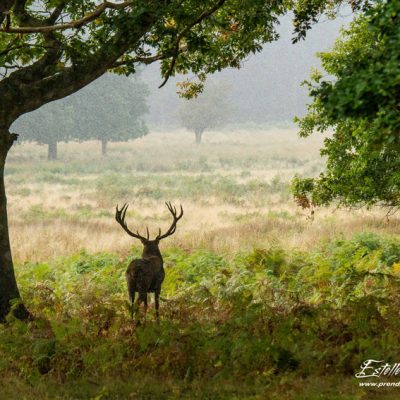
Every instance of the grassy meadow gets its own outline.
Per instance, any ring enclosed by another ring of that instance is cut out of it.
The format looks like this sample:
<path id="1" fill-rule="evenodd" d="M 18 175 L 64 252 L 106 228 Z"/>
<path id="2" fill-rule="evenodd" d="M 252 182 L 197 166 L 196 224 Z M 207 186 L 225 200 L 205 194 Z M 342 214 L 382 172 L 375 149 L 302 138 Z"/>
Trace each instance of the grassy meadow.
<path id="1" fill-rule="evenodd" d="M 318 154 L 323 138 L 298 139 L 295 129 L 265 129 L 206 132 L 202 146 L 194 145 L 194 135 L 183 131 L 153 132 L 146 137 L 127 143 L 110 143 L 108 157 L 101 157 L 100 144 L 96 142 L 59 144 L 59 161 L 46 161 L 46 147 L 27 143 L 15 146 L 8 159 L 6 173 L 11 242 L 18 280 L 23 299 L 36 318 L 27 324 L 12 319 L 0 328 L 0 398 L 11 399 L 352 399 L 397 399 L 399 388 L 360 388 L 354 374 L 364 360 L 374 358 L 396 363 L 399 346 L 400 219 L 396 215 L 386 218 L 385 209 L 364 210 L 316 209 L 314 216 L 296 206 L 290 193 L 290 180 L 295 173 L 314 177 L 325 164 Z M 116 204 L 131 203 L 127 215 L 128 227 L 143 232 L 147 224 L 153 235 L 170 225 L 170 217 L 164 201 L 182 205 L 185 213 L 174 235 L 161 243 L 166 269 L 166 280 L 163 284 L 160 325 L 153 322 L 152 309 L 145 325 L 136 328 L 129 316 L 124 271 L 131 258 L 140 255 L 142 245 L 125 234 L 114 218 Z"/>
<path id="2" fill-rule="evenodd" d="M 286 248 L 310 249 L 319 241 L 341 235 L 347 238 L 358 232 L 398 232 L 399 220 L 393 217 L 388 224 L 383 210 L 317 210 L 315 221 L 308 219 L 309 213 L 296 207 L 289 190 L 291 176 L 295 174 L 316 175 L 325 165 L 319 155 L 322 138 L 298 139 L 294 130 L 275 129 L 270 131 L 206 133 L 202 146 L 195 146 L 193 135 L 187 132 L 154 133 L 132 142 L 110 144 L 108 158 L 100 157 L 100 143 L 95 142 L 59 144 L 59 161 L 47 162 L 46 147 L 33 144 L 18 145 L 13 148 L 8 160 L 6 172 L 9 214 L 14 257 L 18 265 L 27 261 L 44 261 L 84 249 L 90 252 L 109 251 L 125 255 L 132 245 L 137 245 L 121 229 L 114 219 L 116 203 L 130 202 L 128 214 L 131 226 L 142 230 L 147 224 L 155 234 L 159 227 L 167 228 L 171 218 L 163 202 L 182 203 L 186 214 L 175 235 L 162 243 L 163 247 L 176 246 L 190 250 L 199 249 L 232 254 L 237 251 L 276 244 Z"/>

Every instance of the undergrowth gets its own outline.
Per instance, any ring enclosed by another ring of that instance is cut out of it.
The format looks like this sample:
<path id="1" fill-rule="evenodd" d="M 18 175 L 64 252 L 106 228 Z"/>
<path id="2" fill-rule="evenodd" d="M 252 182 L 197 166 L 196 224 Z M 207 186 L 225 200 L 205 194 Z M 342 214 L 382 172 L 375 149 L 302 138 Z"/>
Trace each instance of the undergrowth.
<path id="1" fill-rule="evenodd" d="M 151 309 L 146 323 L 136 328 L 129 316 L 124 272 L 130 259 L 139 255 L 135 248 L 127 258 L 122 260 L 115 254 L 88 254 L 84 252 L 45 263 L 26 263 L 17 267 L 18 278 L 24 301 L 36 318 L 26 324 L 9 316 L 8 322 L 0 326 L 0 383 L 8 398 L 142 398 L 155 399 L 202 398 L 206 399 L 313 398 L 375 398 L 372 392 L 362 392 L 353 376 L 365 359 L 375 359 L 395 363 L 400 340 L 400 242 L 394 238 L 365 233 L 348 240 L 339 239 L 324 243 L 309 252 L 287 251 L 281 248 L 258 249 L 233 255 L 171 248 L 165 251 L 166 279 L 163 286 L 161 320 L 157 325 Z M 380 391 L 382 398 L 396 398 Z"/>

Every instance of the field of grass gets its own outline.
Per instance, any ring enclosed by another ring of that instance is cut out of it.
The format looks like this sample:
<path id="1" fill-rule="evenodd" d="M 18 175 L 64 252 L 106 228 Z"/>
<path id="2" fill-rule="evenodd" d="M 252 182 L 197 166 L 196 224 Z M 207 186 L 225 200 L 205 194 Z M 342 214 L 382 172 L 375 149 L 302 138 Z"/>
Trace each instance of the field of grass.
<path id="1" fill-rule="evenodd" d="M 294 204 L 289 188 L 293 174 L 314 175 L 324 168 L 319 154 L 322 138 L 298 139 L 292 130 L 276 129 L 265 131 L 209 132 L 201 146 L 194 146 L 192 135 L 186 132 L 156 132 L 134 142 L 110 144 L 108 157 L 101 158 L 99 143 L 69 143 L 59 145 L 59 161 L 46 161 L 46 149 L 32 144 L 16 145 L 8 160 L 6 172 L 11 241 L 19 284 L 25 302 L 36 318 L 27 324 L 12 319 L 0 328 L 0 398 L 13 399 L 245 399 L 397 399 L 400 395 L 398 388 L 360 388 L 353 374 L 365 359 L 383 359 L 390 363 L 399 362 L 399 321 L 400 221 L 395 214 L 387 221 L 384 210 L 316 210 L 314 218 Z M 147 224 L 153 234 L 169 226 L 170 220 L 164 201 L 183 205 L 185 212 L 175 235 L 161 243 L 167 277 L 163 286 L 160 325 L 154 323 L 151 309 L 148 323 L 136 328 L 129 316 L 124 272 L 130 259 L 140 254 L 141 246 L 123 232 L 114 219 L 115 205 L 129 202 L 128 225 L 143 232 Z"/>
<path id="2" fill-rule="evenodd" d="M 134 243 L 121 229 L 113 219 L 116 203 L 130 202 L 129 223 L 136 228 L 143 229 L 147 223 L 154 234 L 159 226 L 167 228 L 170 218 L 164 202 L 182 203 L 186 214 L 174 236 L 164 242 L 164 247 L 173 246 L 232 253 L 237 251 L 279 243 L 282 247 L 308 249 L 321 240 L 337 236 L 351 237 L 355 233 L 367 230 L 374 232 L 399 232 L 399 220 L 394 217 L 387 223 L 384 210 L 365 211 L 317 210 L 315 221 L 306 218 L 308 213 L 296 207 L 289 192 L 289 183 L 293 174 L 316 175 L 324 166 L 318 153 L 322 138 L 298 139 L 294 130 L 277 130 L 262 132 L 230 132 L 206 134 L 204 144 L 194 147 L 192 135 L 186 132 L 155 133 L 133 142 L 110 144 L 109 157 L 102 159 L 98 142 L 59 144 L 60 161 L 50 163 L 46 159 L 46 148 L 31 144 L 17 145 L 12 151 L 8 161 L 6 174 L 13 254 L 17 262 L 42 261 L 84 249 L 90 252 L 111 251 L 124 255 Z"/>

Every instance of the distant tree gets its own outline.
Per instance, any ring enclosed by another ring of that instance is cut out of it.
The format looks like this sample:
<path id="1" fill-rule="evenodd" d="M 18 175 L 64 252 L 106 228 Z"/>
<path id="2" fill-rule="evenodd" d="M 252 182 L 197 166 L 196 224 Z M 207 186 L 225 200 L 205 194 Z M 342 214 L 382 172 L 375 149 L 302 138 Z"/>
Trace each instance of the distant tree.
<path id="1" fill-rule="evenodd" d="M 222 125 L 228 121 L 231 110 L 227 95 L 229 91 L 229 86 L 225 83 L 221 82 L 217 83 L 210 83 L 203 92 L 198 97 L 188 100 L 182 100 L 184 101 L 178 111 L 178 113 L 181 125 L 195 133 L 195 140 L 196 144 L 200 144 L 202 140 L 202 136 L 205 131 Z"/>
<path id="2" fill-rule="evenodd" d="M 48 145 L 48 160 L 57 160 L 57 143 L 62 141 L 66 142 L 70 140 L 100 140 L 102 144 L 102 154 L 106 155 L 108 141 L 125 141 L 139 137 L 149 133 L 142 116 L 149 110 L 145 100 L 148 90 L 145 84 L 136 79 L 107 74 L 89 85 L 77 93 L 64 99 L 45 105 L 38 110 L 24 115 L 12 126 L 15 131 L 24 135 L 22 139 Z"/>
<path id="3" fill-rule="evenodd" d="M 325 139 L 325 144 L 320 154 L 327 156 L 327 168 L 319 177 L 303 179 L 296 177 L 293 182 L 294 192 L 298 199 L 305 204 L 325 205 L 334 201 L 343 206 L 369 206 L 377 204 L 397 209 L 400 205 L 400 81 L 400 2 L 379 1 L 363 15 L 359 16 L 343 34 L 330 52 L 321 54 L 322 65 L 329 75 L 324 77 L 317 71 L 313 77 L 313 82 L 309 84 L 310 93 L 314 100 L 309 109 L 308 115 L 300 120 L 301 136 L 305 137 L 316 131 L 322 132 L 333 128 L 334 132 L 332 136 Z"/>
<path id="4" fill-rule="evenodd" d="M 58 143 L 62 141 L 66 142 L 74 138 L 74 108 L 70 98 L 66 98 L 43 106 L 39 109 L 33 112 L 24 115 L 14 123 L 13 128 L 16 132 L 21 133 L 23 140 L 34 141 L 40 144 L 48 146 L 48 160 L 56 160 L 58 157 Z"/>
<path id="5" fill-rule="evenodd" d="M 74 112 L 75 134 L 76 138 L 83 140 L 95 139 L 101 141 L 103 157 L 107 154 L 107 146 L 108 142 L 119 142 L 137 138 L 149 133 L 143 117 L 148 110 L 146 99 L 148 92 L 147 86 L 136 78 L 128 78 L 115 75 L 107 74 L 100 79 L 87 86 L 75 95 L 71 96 Z"/>

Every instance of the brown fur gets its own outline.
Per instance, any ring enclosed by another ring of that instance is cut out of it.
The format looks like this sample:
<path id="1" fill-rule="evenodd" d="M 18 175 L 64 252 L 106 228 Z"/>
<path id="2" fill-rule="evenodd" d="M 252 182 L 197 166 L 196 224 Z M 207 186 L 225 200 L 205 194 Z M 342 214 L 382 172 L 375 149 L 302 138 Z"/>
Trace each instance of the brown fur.
<path id="1" fill-rule="evenodd" d="M 163 259 L 159 249 L 159 243 L 162 239 L 171 235 L 175 232 L 177 222 L 183 215 L 183 210 L 182 205 L 178 216 L 177 211 L 170 203 L 166 203 L 168 209 L 171 213 L 173 217 L 173 221 L 170 227 L 165 234 L 161 234 L 161 228 L 155 240 L 149 240 L 149 231 L 147 228 L 147 237 L 144 237 L 137 233 L 130 231 L 125 222 L 125 217 L 128 205 L 126 204 L 119 210 L 117 205 L 116 212 L 116 220 L 129 235 L 140 240 L 144 247 L 141 259 L 132 260 L 128 267 L 125 275 L 127 281 L 129 298 L 132 304 L 132 313 L 135 302 L 135 293 L 139 293 L 136 306 L 136 317 L 138 315 L 140 304 L 144 303 L 145 317 L 147 310 L 147 293 L 155 293 L 155 299 L 156 318 L 159 319 L 159 300 L 162 284 L 165 277 L 165 272 L 163 266 Z"/>
<path id="2" fill-rule="evenodd" d="M 138 293 L 137 307 L 143 302 L 146 311 L 147 309 L 147 293 L 154 293 L 155 297 L 155 301 L 156 317 L 159 318 L 159 298 L 161 290 L 161 286 L 165 276 L 162 257 L 156 256 L 148 256 L 145 258 L 132 260 L 128 267 L 125 275 L 128 287 L 129 300 L 134 304 L 135 300 L 135 293 Z"/>

